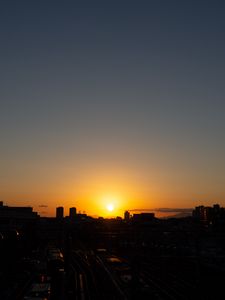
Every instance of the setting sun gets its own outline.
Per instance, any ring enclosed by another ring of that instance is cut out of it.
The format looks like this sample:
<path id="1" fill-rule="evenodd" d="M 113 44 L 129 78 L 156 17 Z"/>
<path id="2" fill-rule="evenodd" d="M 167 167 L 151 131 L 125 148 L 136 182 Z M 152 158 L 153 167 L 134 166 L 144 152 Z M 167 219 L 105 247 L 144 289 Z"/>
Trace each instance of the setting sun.
<path id="1" fill-rule="evenodd" d="M 103 195 L 98 196 L 100 197 L 96 199 L 96 202 L 99 203 L 99 209 L 100 207 L 99 214 L 99 215 L 107 217 L 118 216 L 122 215 L 123 213 L 123 200 L 120 194 L 116 193 L 107 193 Z"/>
<path id="2" fill-rule="evenodd" d="M 108 203 L 106 207 L 109 212 L 112 212 L 114 210 L 114 206 L 111 202 L 109 205 Z"/>

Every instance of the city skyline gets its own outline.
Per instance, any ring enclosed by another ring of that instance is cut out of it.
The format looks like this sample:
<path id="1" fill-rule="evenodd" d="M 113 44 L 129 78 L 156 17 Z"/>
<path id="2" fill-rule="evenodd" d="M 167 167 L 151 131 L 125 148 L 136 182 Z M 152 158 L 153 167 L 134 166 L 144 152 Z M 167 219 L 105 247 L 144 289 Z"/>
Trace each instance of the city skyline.
<path id="1" fill-rule="evenodd" d="M 146 221 L 150 221 L 152 219 L 174 219 L 186 221 L 197 220 L 204 223 L 201 224 L 208 224 L 212 225 L 212 221 L 216 221 L 216 219 L 223 221 L 225 214 L 225 208 L 220 206 L 221 205 L 215 202 L 212 206 L 199 205 L 194 208 L 167 208 L 145 209 L 128 209 L 123 212 L 123 217 L 110 214 L 104 217 L 102 216 L 90 216 L 84 211 L 77 210 L 77 207 L 69 207 L 68 211 L 65 210 L 63 206 L 55 207 L 55 214 L 53 217 L 60 221 L 64 218 L 71 221 L 82 221 L 90 219 L 94 220 L 95 219 L 101 220 L 105 219 L 118 221 L 120 220 L 129 221 L 133 220 L 134 221 L 138 218 L 147 218 Z M 11 219 L 16 225 L 16 220 L 19 219 L 23 220 L 29 219 L 33 219 L 46 218 L 46 216 L 40 215 L 32 209 L 34 207 L 26 206 L 9 206 L 4 203 L 0 200 L 0 207 L 1 215 L 0 217 L 4 220 Z M 108 208 L 108 212 L 113 212 L 114 208 L 110 205 Z M 51 218 L 47 217 L 47 219 L 52 219 L 52 215 Z"/>
<path id="2" fill-rule="evenodd" d="M 122 215 L 126 209 L 152 209 L 161 207 L 178 208 L 191 208 L 202 204 L 209 205 L 218 203 L 225 207 L 225 161 L 224 157 L 225 149 L 224 131 L 225 127 L 225 96 L 224 81 L 225 77 L 224 4 L 220 1 L 157 2 L 151 1 L 115 1 L 108 3 L 97 1 L 84 3 L 58 2 L 53 4 L 49 1 L 33 3 L 22 1 L 18 3 L 2 3 L 0 13 L 1 56 L 0 125 L 0 199 L 9 205 L 34 207 L 36 211 L 51 216 L 55 215 L 55 207 L 62 206 L 67 210 L 74 206 L 91 215 L 108 215 L 112 206 L 114 215 Z"/>

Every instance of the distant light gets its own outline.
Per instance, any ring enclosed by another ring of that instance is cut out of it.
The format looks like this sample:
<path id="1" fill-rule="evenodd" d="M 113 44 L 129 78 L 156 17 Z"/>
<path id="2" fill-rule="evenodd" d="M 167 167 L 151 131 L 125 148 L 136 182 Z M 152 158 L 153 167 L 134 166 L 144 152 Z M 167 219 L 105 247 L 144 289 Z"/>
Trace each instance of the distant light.
<path id="1" fill-rule="evenodd" d="M 108 203 L 106 207 L 108 211 L 112 212 L 114 210 L 114 206 L 111 202 L 109 205 Z"/>

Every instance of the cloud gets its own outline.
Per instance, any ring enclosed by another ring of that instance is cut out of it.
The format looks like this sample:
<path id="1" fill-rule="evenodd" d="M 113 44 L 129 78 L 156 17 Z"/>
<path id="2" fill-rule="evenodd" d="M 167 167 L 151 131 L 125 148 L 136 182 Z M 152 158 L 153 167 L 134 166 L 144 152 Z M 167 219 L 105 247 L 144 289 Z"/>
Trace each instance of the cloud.
<path id="1" fill-rule="evenodd" d="M 162 212 L 168 212 L 175 213 L 192 212 L 193 210 L 193 208 L 157 208 L 159 209 L 155 209 L 155 211 Z"/>
<path id="2" fill-rule="evenodd" d="M 128 211 L 133 212 L 157 212 L 174 213 L 191 213 L 193 210 L 193 208 L 156 208 L 154 209 L 133 209 Z"/>

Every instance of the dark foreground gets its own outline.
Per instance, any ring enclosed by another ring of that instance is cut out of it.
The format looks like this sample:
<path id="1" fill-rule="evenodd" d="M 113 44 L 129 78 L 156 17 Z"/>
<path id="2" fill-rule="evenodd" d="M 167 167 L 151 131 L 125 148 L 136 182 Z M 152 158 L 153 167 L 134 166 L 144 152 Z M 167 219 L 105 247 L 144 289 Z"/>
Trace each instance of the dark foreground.
<path id="1" fill-rule="evenodd" d="M 127 222 L 121 219 L 108 220 L 100 219 L 96 220 L 87 217 L 72 219 L 41 218 L 32 222 L 18 226 L 1 226 L 1 233 L 0 248 L 1 252 L 0 289 L 0 300 L 40 299 L 63 300 L 112 299 L 223 299 L 225 274 L 225 228 L 223 223 L 217 224 L 202 224 L 191 217 L 181 219 L 161 220 L 155 219 L 148 222 L 135 221 L 131 220 Z"/>

